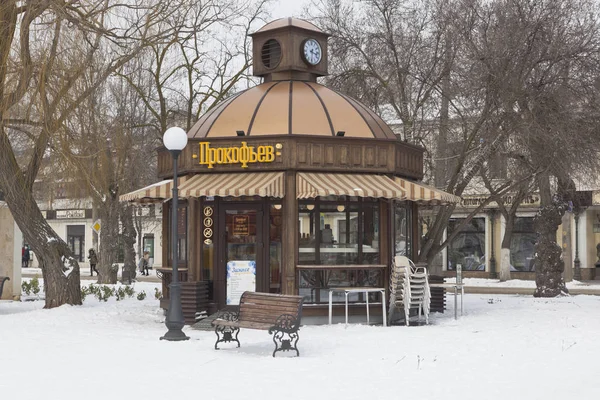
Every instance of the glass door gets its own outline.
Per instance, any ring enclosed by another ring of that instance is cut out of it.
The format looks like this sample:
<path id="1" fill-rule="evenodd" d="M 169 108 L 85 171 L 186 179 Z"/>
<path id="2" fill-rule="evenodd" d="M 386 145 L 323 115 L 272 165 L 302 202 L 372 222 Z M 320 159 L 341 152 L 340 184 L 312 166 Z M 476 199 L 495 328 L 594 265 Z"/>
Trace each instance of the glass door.
<path id="1" fill-rule="evenodd" d="M 268 274 L 264 267 L 263 224 L 263 213 L 260 206 L 229 205 L 225 208 L 223 217 L 224 225 L 225 252 L 222 265 L 225 273 L 225 306 L 237 306 L 243 291 L 269 291 L 264 286 L 264 281 Z"/>

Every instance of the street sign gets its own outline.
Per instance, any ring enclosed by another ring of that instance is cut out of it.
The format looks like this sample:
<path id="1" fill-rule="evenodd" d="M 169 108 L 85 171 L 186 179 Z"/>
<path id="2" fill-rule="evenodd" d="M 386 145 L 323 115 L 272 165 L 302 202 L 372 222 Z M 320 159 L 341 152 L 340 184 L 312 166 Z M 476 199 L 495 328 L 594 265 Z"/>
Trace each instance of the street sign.
<path id="1" fill-rule="evenodd" d="M 101 222 L 98 218 L 92 225 L 92 229 L 98 234 L 100 233 L 101 227 Z"/>

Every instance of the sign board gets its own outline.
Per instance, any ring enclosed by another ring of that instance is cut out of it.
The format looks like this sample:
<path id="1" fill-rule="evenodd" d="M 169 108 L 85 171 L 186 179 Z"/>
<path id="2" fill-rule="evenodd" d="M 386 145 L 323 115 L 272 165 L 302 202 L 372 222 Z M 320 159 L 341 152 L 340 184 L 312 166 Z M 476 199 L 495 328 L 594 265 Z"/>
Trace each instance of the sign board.
<path id="1" fill-rule="evenodd" d="M 233 217 L 233 230 L 232 234 L 234 235 L 245 236 L 249 235 L 249 216 L 247 215 L 236 215 L 234 216 Z"/>
<path id="2" fill-rule="evenodd" d="M 100 234 L 101 226 L 101 220 L 99 219 L 95 221 L 94 222 L 92 225 L 92 229 L 98 234 Z"/>
<path id="3" fill-rule="evenodd" d="M 84 219 L 85 217 L 85 210 L 57 210 L 56 213 L 56 218 L 59 219 Z"/>
<path id="4" fill-rule="evenodd" d="M 479 206 L 488 199 L 488 196 L 477 196 L 463 195 L 462 198 L 461 205 L 464 207 L 477 207 Z M 525 207 L 529 206 L 534 207 L 540 206 L 540 196 L 537 194 L 531 194 L 526 197 L 520 204 L 521 207 Z M 514 195 L 506 195 L 504 197 L 505 205 L 509 205 L 513 203 Z M 494 208 L 498 206 L 495 201 L 491 201 L 484 207 L 489 208 Z"/>
<path id="5" fill-rule="evenodd" d="M 240 299 L 244 291 L 256 291 L 256 261 L 229 261 L 227 264 L 227 294 L 226 305 L 239 305 Z"/>
<path id="6" fill-rule="evenodd" d="M 270 163 L 274 161 L 276 157 L 281 155 L 282 144 L 270 145 L 248 146 L 246 142 L 241 142 L 241 146 L 225 147 L 219 147 L 215 148 L 211 146 L 209 142 L 200 142 L 198 155 L 194 154 L 192 158 L 198 158 L 199 165 L 205 165 L 211 170 L 214 165 L 241 164 L 241 168 L 248 168 L 248 164 L 259 163 Z"/>
<path id="7" fill-rule="evenodd" d="M 460 285 L 461 283 L 462 285 L 462 264 L 457 264 L 456 269 L 456 283 Z"/>

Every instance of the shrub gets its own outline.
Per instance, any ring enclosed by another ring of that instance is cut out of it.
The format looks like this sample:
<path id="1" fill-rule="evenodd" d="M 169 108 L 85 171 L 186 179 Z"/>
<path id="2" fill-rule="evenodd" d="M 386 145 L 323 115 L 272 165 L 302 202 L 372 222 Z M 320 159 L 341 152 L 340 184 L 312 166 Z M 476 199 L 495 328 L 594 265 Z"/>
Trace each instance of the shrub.
<path id="1" fill-rule="evenodd" d="M 126 293 L 123 287 L 119 287 L 116 291 L 116 300 L 119 301 L 125 298 L 126 294 Z"/>
<path id="2" fill-rule="evenodd" d="M 138 293 L 137 297 L 138 301 L 139 299 L 140 301 L 145 299 L 146 298 L 146 294 L 145 291 L 142 291 Z"/>
<path id="3" fill-rule="evenodd" d="M 155 299 L 160 300 L 162 299 L 162 292 L 157 288 L 155 288 Z"/>
<path id="4" fill-rule="evenodd" d="M 22 290 L 26 295 L 30 295 L 31 293 L 32 288 L 30 282 L 26 281 L 23 281 L 21 287 L 22 285 Z"/>
<path id="5" fill-rule="evenodd" d="M 135 290 L 130 286 L 126 286 L 124 289 L 126 295 L 130 298 L 134 296 L 135 292 Z"/>
<path id="6" fill-rule="evenodd" d="M 40 291 L 41 290 L 40 288 L 39 281 L 37 277 L 33 277 L 30 282 L 31 290 L 33 293 L 33 294 L 37 295 Z"/>

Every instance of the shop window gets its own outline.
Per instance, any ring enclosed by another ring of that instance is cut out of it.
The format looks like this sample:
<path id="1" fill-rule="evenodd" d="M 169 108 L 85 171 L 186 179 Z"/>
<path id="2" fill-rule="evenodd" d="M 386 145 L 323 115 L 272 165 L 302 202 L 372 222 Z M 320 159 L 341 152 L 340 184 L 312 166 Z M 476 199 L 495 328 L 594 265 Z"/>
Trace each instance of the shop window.
<path id="1" fill-rule="evenodd" d="M 395 204 L 394 211 L 394 254 L 398 256 L 406 256 L 410 258 L 412 254 L 411 231 L 411 210 L 410 203 L 406 202 L 399 202 Z"/>
<path id="2" fill-rule="evenodd" d="M 479 271 L 485 271 L 485 218 L 473 218 L 470 222 L 466 224 L 447 248 L 448 259 L 447 270 L 456 270 L 456 265 L 461 264 L 462 270 Z M 447 235 L 450 236 L 464 220 L 460 219 L 450 219 L 448 224 Z"/>
<path id="3" fill-rule="evenodd" d="M 70 249 L 74 257 L 78 262 L 84 262 L 85 246 L 85 225 L 67 225 L 67 242 Z"/>
<path id="4" fill-rule="evenodd" d="M 299 263 L 305 265 L 346 265 L 379 264 L 380 226 L 379 203 L 375 200 L 329 196 L 312 202 L 300 202 L 299 207 Z M 383 284 L 379 271 L 369 270 L 341 270 L 303 270 L 300 276 L 300 294 L 305 296 L 305 303 L 326 303 L 328 298 L 327 288 L 345 286 L 379 286 Z M 364 301 L 363 297 L 356 295 L 349 301 Z"/>
<path id="5" fill-rule="evenodd" d="M 514 272 L 528 272 L 535 271 L 534 260 L 534 249 L 537 239 L 537 235 L 534 229 L 533 217 L 517 217 L 513 227 L 511 239 L 510 256 L 511 262 L 510 269 Z"/>

